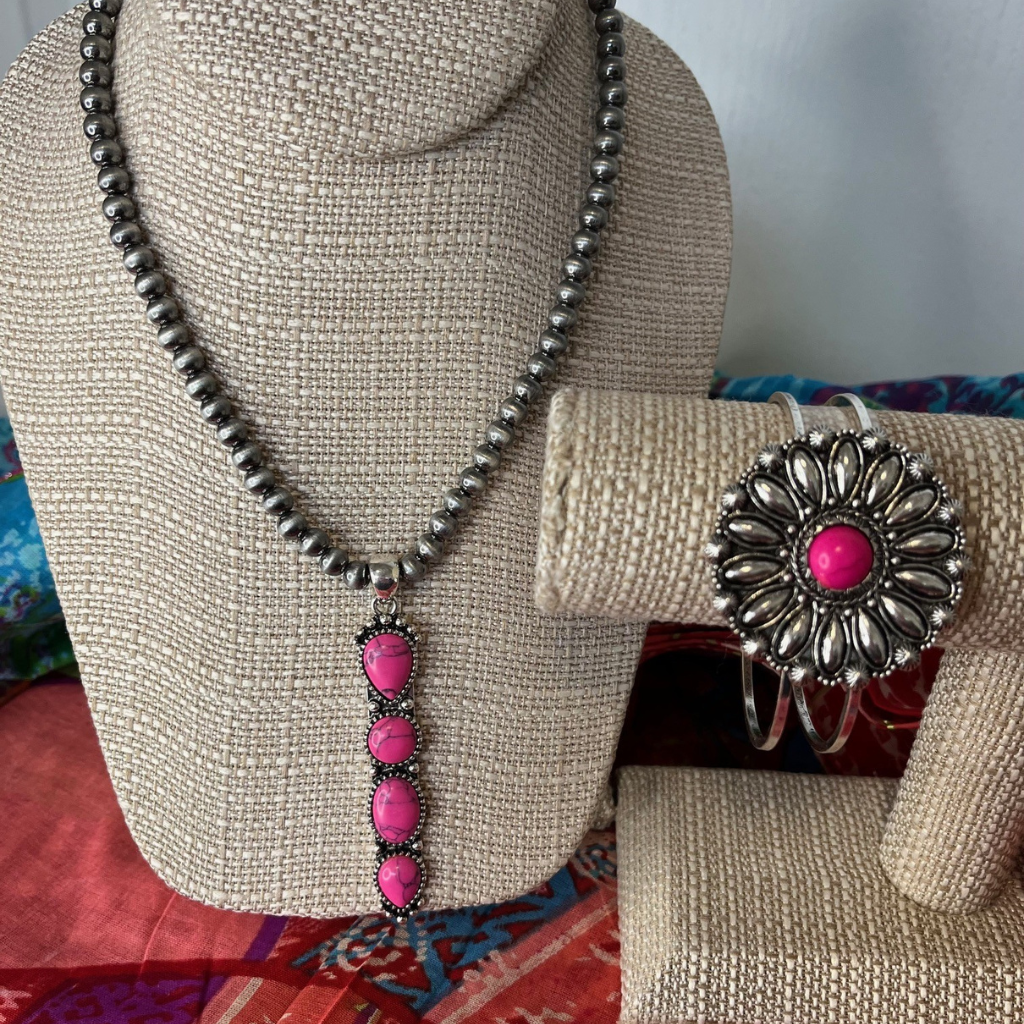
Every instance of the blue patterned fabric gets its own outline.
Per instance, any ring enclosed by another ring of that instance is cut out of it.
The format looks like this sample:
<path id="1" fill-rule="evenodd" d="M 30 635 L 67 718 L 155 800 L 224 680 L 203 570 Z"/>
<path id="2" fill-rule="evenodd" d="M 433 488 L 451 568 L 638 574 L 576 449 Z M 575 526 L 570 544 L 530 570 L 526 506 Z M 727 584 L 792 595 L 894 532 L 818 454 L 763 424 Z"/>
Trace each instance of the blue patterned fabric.
<path id="1" fill-rule="evenodd" d="M 66 669 L 74 665 L 73 654 L 14 442 L 9 421 L 0 417 L 0 697 L 6 681 L 33 679 L 56 669 Z"/>

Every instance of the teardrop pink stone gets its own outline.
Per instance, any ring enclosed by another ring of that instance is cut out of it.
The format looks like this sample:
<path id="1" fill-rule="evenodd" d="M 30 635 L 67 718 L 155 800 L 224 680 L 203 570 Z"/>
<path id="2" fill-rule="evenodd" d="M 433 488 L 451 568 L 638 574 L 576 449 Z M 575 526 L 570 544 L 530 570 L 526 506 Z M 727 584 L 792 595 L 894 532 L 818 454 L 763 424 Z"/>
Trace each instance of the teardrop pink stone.
<path id="1" fill-rule="evenodd" d="M 409 644 L 405 638 L 397 634 L 383 633 L 372 638 L 365 646 L 363 652 L 363 664 L 370 682 L 387 700 L 394 700 L 404 689 L 412 673 L 413 657 Z"/>
<path id="2" fill-rule="evenodd" d="M 400 716 L 387 716 L 377 720 L 370 729 L 367 738 L 367 744 L 371 754 L 381 762 L 391 765 L 400 764 L 412 756 L 416 746 L 416 733 L 412 722 Z"/>
<path id="3" fill-rule="evenodd" d="M 412 858 L 402 855 L 395 855 L 384 860 L 378 871 L 378 884 L 385 897 L 395 906 L 401 909 L 407 906 L 415 897 L 419 889 L 421 881 L 421 872 L 419 866 Z"/>
<path id="4" fill-rule="evenodd" d="M 405 779 L 396 777 L 383 780 L 377 787 L 372 797 L 372 815 L 375 828 L 379 836 L 386 841 L 393 844 L 401 844 L 410 839 L 416 831 L 420 820 L 421 811 L 419 797 L 413 785 Z"/>

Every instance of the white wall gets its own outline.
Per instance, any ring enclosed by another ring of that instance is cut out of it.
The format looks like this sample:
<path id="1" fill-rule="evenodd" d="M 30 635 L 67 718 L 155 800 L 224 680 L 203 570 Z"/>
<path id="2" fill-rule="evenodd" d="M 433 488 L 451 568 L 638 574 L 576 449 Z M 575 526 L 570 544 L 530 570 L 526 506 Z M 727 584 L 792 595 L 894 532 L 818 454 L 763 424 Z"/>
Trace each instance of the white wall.
<path id="1" fill-rule="evenodd" d="M 735 211 L 734 269 L 719 367 L 734 375 L 787 371 L 841 383 L 945 373 L 1011 373 L 1024 366 L 1024 0 L 620 0 L 620 6 L 666 39 L 686 60 L 709 96 L 722 128 L 730 165 Z M 71 5 L 60 0 L 0 0 L 0 64 L 6 66 L 33 32 Z"/>

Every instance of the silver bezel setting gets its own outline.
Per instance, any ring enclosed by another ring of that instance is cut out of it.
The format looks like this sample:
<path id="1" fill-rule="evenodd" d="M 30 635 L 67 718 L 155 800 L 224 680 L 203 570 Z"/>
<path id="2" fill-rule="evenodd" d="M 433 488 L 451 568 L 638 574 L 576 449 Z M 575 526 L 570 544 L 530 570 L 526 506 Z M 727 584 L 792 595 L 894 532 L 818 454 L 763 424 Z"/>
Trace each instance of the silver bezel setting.
<path id="1" fill-rule="evenodd" d="M 419 853 L 419 840 L 423 825 L 425 803 L 423 794 L 418 781 L 407 769 L 393 769 L 374 773 L 372 787 L 367 799 L 367 817 L 378 847 L 397 852 Z M 411 785 L 415 792 L 419 801 L 420 813 L 415 831 L 403 843 L 394 843 L 379 834 L 373 819 L 373 799 L 377 789 L 385 780 L 399 778 Z"/>
<path id="2" fill-rule="evenodd" d="M 962 509 L 934 473 L 930 459 L 886 438 L 882 431 L 828 430 L 817 428 L 783 443 L 765 446 L 737 483 L 726 489 L 713 536 L 706 549 L 715 577 L 715 605 L 741 640 L 745 655 L 762 659 L 779 672 L 787 671 L 797 685 L 816 680 L 827 685 L 859 686 L 912 664 L 952 619 L 963 592 L 966 538 L 960 520 Z M 849 590 L 828 590 L 814 576 L 808 564 L 807 548 L 818 533 L 836 523 L 855 527 L 869 540 L 875 556 L 869 576 Z"/>
<path id="3" fill-rule="evenodd" d="M 384 911 L 394 917 L 399 921 L 407 920 L 415 912 L 422 897 L 426 877 L 424 861 L 422 855 L 418 852 L 399 847 L 392 848 L 378 850 L 373 874 L 374 884 Z M 381 888 L 379 881 L 379 871 L 384 862 L 392 856 L 405 856 L 412 860 L 418 865 L 420 873 L 420 882 L 415 894 L 405 907 L 398 907 L 387 898 Z"/>

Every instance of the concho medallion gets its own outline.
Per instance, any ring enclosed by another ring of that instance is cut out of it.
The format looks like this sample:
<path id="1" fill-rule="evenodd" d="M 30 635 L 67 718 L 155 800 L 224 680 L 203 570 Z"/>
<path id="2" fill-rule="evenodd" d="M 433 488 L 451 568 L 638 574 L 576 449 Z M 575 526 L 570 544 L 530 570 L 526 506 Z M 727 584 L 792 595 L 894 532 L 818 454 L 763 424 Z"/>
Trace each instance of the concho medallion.
<path id="1" fill-rule="evenodd" d="M 768 444 L 736 484 L 725 492 L 715 533 L 705 552 L 715 568 L 716 605 L 742 640 L 745 655 L 760 658 L 799 685 L 811 681 L 855 687 L 917 663 L 922 649 L 932 646 L 939 631 L 952 620 L 963 589 L 962 578 L 967 565 L 961 507 L 934 473 L 930 459 L 888 439 L 880 430 L 831 432 L 822 427 L 780 444 Z"/>

